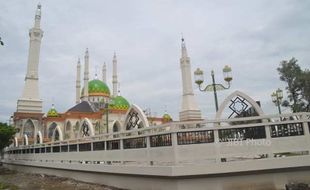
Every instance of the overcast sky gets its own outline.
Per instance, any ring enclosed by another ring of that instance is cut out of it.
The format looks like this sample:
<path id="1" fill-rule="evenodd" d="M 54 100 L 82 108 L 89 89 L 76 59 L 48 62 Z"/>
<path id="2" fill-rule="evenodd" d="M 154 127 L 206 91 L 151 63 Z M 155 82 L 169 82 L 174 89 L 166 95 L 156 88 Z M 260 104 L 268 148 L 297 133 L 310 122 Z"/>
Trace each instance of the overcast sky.
<path id="1" fill-rule="evenodd" d="M 188 0 L 170 1 L 159 0 L 149 1 L 141 0 L 133 1 L 117 0 L 109 1 L 67 0 L 43 0 L 42 5 L 42 14 L 41 27 L 44 32 L 41 47 L 39 70 L 39 76 L 40 96 L 43 101 L 44 113 L 48 110 L 53 102 L 58 112 L 64 112 L 75 104 L 76 63 L 79 56 L 83 61 L 85 49 L 89 47 L 90 59 L 90 79 L 94 78 L 96 70 L 100 78 L 102 63 L 107 62 L 108 76 L 108 84 L 111 90 L 111 73 L 113 52 L 116 51 L 118 60 L 118 73 L 121 89 L 121 95 L 144 109 L 150 108 L 152 113 L 158 116 L 162 115 L 166 108 L 176 121 L 181 105 L 181 96 L 182 91 L 180 65 L 179 61 L 180 55 L 181 34 L 183 34 L 192 65 L 192 72 L 198 67 L 202 68 L 206 74 L 207 84 L 211 81 L 210 72 L 214 68 L 218 84 L 223 82 L 222 68 L 226 65 L 231 65 L 233 72 L 233 80 L 231 89 L 219 92 L 219 102 L 235 90 L 239 90 L 249 95 L 256 100 L 260 100 L 264 111 L 268 113 L 276 113 L 277 109 L 271 102 L 270 94 L 278 88 L 285 89 L 285 83 L 281 82 L 276 70 L 281 60 L 289 59 L 293 56 L 299 60 L 298 64 L 304 69 L 310 67 L 310 0 L 221 0 L 213 1 L 209 0 L 193 1 Z M 11 0 L 1 2 L 0 21 L 0 35 L 5 44 L 0 49 L 0 84 L 1 88 L 0 111 L 0 121 L 7 122 L 9 117 L 16 109 L 17 100 L 22 94 L 27 65 L 29 41 L 28 30 L 33 26 L 36 6 L 39 1 L 31 1 Z M 201 93 L 193 83 L 197 100 L 205 118 L 213 119 L 215 113 L 213 93 Z"/>

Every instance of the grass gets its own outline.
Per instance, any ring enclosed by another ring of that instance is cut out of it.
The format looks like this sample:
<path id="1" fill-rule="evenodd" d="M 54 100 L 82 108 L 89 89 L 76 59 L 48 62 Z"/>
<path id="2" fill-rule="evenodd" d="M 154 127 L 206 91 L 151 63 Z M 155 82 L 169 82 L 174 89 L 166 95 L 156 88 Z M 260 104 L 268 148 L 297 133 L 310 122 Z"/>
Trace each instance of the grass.
<path id="1" fill-rule="evenodd" d="M 0 190 L 18 190 L 18 187 L 14 185 L 2 183 L 0 181 Z"/>

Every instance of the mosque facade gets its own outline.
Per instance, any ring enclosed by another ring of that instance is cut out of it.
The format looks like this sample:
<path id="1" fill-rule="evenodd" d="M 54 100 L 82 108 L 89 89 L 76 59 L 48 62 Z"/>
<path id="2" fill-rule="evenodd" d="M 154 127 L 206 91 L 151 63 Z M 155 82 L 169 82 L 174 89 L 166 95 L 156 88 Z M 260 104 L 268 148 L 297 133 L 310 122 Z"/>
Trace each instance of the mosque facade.
<path id="1" fill-rule="evenodd" d="M 125 97 L 121 96 L 118 87 L 119 84 L 117 72 L 117 57 L 115 52 L 113 57 L 112 86 L 111 91 L 106 82 L 107 73 L 106 64 L 102 66 L 102 77 L 100 80 L 97 75 L 94 80 L 89 80 L 89 69 L 90 65 L 89 58 L 89 49 L 85 50 L 84 61 L 83 86 L 81 83 L 81 60 L 78 58 L 76 70 L 76 104 L 63 113 L 58 112 L 53 104 L 47 113 L 42 113 L 42 106 L 43 102 L 40 98 L 38 85 L 39 77 L 38 71 L 41 40 L 43 36 L 43 32 L 40 27 L 41 15 L 41 5 L 39 4 L 36 11 L 34 27 L 29 31 L 30 41 L 27 70 L 24 89 L 22 97 L 17 100 L 17 110 L 13 116 L 14 125 L 17 130 L 16 138 L 19 144 L 37 144 L 55 141 L 69 140 L 73 139 L 110 133 L 122 132 L 128 130 L 138 129 L 173 122 L 170 116 L 167 112 L 161 117 L 153 117 L 148 115 L 137 105 L 128 101 Z M 201 120 L 201 113 L 196 103 L 192 87 L 190 62 L 185 45 L 184 39 L 182 39 L 182 44 L 180 64 L 182 76 L 183 92 L 180 116 L 180 121 Z"/>

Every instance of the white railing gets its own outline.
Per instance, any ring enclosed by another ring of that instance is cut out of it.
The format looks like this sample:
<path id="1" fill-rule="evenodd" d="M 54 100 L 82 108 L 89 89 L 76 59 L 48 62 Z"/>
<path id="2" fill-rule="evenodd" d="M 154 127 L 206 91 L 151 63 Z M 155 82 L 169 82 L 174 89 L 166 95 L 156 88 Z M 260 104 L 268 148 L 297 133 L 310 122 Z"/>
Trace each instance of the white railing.
<path id="1" fill-rule="evenodd" d="M 9 158 L 16 159 L 42 160 L 48 161 L 52 158 L 55 162 L 76 163 L 100 163 L 110 165 L 114 163 L 125 165 L 145 164 L 150 165 L 177 165 L 223 163 L 233 161 L 235 162 L 248 160 L 271 159 L 275 159 L 292 156 L 309 156 L 310 148 L 310 138 L 309 131 L 310 113 L 295 113 L 293 114 L 271 115 L 263 116 L 240 118 L 217 120 L 210 120 L 183 122 L 175 122 L 169 123 L 159 126 L 152 126 L 147 128 L 108 134 L 104 134 L 72 140 L 53 142 L 46 144 L 41 144 L 8 148 L 6 151 L 10 153 L 15 152 L 9 155 Z M 93 142 L 104 142 L 104 150 L 99 151 L 95 151 Z M 133 148 L 129 148 L 123 143 L 137 138 L 140 138 Z M 90 150 L 79 151 L 79 144 L 90 143 Z M 113 140 L 117 144 L 116 149 L 109 147 L 109 142 Z M 72 153 L 68 145 L 74 145 L 77 144 L 77 150 Z M 59 147 L 59 153 L 53 153 L 53 147 Z M 280 127 L 282 131 L 281 136 L 277 133 L 274 137 L 274 130 L 280 131 Z M 61 146 L 67 146 L 66 152 L 61 152 Z M 33 153 L 23 153 L 24 149 L 33 151 Z M 52 152 L 46 152 L 49 147 Z M 44 154 L 40 149 L 44 148 Z M 236 136 L 229 136 L 233 133 Z M 277 129 L 272 128 L 275 125 Z M 155 136 L 159 138 L 152 138 Z"/>

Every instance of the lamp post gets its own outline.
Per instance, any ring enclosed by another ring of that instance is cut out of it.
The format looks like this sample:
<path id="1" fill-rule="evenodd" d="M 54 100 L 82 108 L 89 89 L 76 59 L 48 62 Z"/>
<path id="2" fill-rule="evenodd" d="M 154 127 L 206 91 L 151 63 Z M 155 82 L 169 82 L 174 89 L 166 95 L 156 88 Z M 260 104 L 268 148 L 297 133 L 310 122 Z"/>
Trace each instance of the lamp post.
<path id="1" fill-rule="evenodd" d="M 108 135 L 109 131 L 108 124 L 109 123 L 108 118 L 108 114 L 109 112 L 108 107 L 109 109 L 109 104 L 107 103 L 105 104 L 106 118 L 106 131 Z"/>
<path id="2" fill-rule="evenodd" d="M 199 68 L 198 67 L 194 73 L 195 79 L 195 83 L 199 86 L 199 90 L 202 91 L 213 91 L 214 93 L 215 104 L 216 112 L 218 111 L 218 104 L 217 95 L 217 91 L 228 89 L 230 88 L 230 82 L 231 82 L 233 78 L 232 79 L 231 71 L 232 71 L 230 67 L 226 65 L 223 69 L 224 80 L 228 83 L 228 87 L 225 87 L 225 86 L 221 84 L 217 84 L 215 81 L 214 75 L 214 71 L 212 69 L 211 74 L 212 80 L 212 84 L 206 85 L 206 87 L 204 88 L 202 88 L 202 84 L 204 81 L 204 76 L 203 71 Z"/>
<path id="3" fill-rule="evenodd" d="M 281 104 L 283 97 L 283 92 L 282 90 L 278 88 L 276 91 L 271 94 L 272 100 L 274 104 L 278 107 L 278 111 L 280 115 L 281 113 Z"/>
<path id="4" fill-rule="evenodd" d="M 113 106 L 114 102 L 114 101 L 110 99 L 106 101 L 103 100 L 103 101 L 99 103 L 100 110 L 101 108 L 104 112 L 106 117 L 106 132 L 108 135 L 109 131 L 109 119 L 108 121 L 109 117 L 109 106 Z"/>

